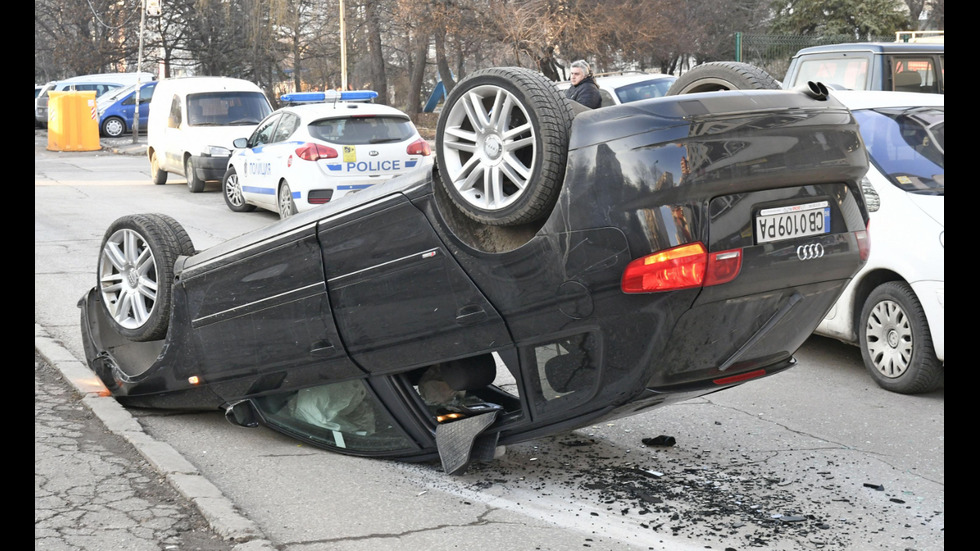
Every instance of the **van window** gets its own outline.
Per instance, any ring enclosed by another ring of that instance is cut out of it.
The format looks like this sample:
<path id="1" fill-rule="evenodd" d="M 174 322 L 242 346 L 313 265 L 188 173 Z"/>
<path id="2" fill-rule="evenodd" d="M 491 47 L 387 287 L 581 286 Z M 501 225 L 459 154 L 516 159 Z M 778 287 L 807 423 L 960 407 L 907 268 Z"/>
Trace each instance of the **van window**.
<path id="1" fill-rule="evenodd" d="M 869 66 L 869 59 L 861 57 L 848 57 L 844 58 L 819 58 L 802 61 L 795 83 L 803 83 L 810 81 L 839 85 L 852 90 L 865 90 L 867 86 L 867 81 Z"/>
<path id="2" fill-rule="evenodd" d="M 915 56 L 889 56 L 889 66 L 891 70 L 892 84 L 886 88 L 897 91 L 932 93 L 939 93 L 939 88 L 936 68 L 931 57 Z"/>
<path id="3" fill-rule="evenodd" d="M 254 125 L 270 114 L 272 110 L 265 96 L 260 92 L 235 92 L 223 91 L 192 94 L 187 95 L 188 124 L 192 126 L 205 126 Z"/>
<path id="4" fill-rule="evenodd" d="M 179 96 L 175 95 L 172 101 L 170 113 L 168 120 L 168 127 L 173 128 L 178 128 L 182 121 L 182 117 L 181 104 Z"/>

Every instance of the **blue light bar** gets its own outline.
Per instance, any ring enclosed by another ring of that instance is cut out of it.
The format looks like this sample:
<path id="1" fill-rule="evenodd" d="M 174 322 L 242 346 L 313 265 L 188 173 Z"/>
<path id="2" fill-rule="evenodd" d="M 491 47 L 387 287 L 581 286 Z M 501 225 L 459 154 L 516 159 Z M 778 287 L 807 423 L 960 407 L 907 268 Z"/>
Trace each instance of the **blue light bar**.
<path id="1" fill-rule="evenodd" d="M 366 90 L 339 92 L 331 90 L 324 92 L 304 92 L 284 94 L 280 97 L 280 101 L 292 103 L 300 103 L 348 101 L 367 101 L 375 99 L 379 94 L 375 91 Z"/>

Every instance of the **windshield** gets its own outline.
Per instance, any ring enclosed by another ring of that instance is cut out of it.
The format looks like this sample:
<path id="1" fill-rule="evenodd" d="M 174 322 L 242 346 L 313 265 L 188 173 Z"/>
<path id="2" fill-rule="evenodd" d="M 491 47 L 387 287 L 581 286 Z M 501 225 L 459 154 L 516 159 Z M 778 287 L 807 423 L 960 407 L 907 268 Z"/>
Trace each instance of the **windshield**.
<path id="1" fill-rule="evenodd" d="M 676 79 L 672 77 L 666 78 L 653 79 L 616 88 L 615 92 L 621 103 L 626 103 L 640 100 L 665 96 L 671 85 Z"/>
<path id="2" fill-rule="evenodd" d="M 187 95 L 187 123 L 192 126 L 217 126 L 256 125 L 273 111 L 265 95 L 260 92 L 237 92 L 223 91 Z"/>
<path id="3" fill-rule="evenodd" d="M 855 111 L 854 115 L 860 125 L 860 131 L 872 161 L 895 185 L 908 192 L 944 194 L 944 107 L 918 107 L 914 108 L 885 108 Z"/>
<path id="4" fill-rule="evenodd" d="M 389 116 L 375 116 L 371 115 L 345 118 L 323 119 L 311 123 L 308 127 L 311 136 L 317 139 L 337 144 L 346 145 L 371 144 L 401 142 L 414 136 L 416 132 L 409 119 L 403 117 Z"/>

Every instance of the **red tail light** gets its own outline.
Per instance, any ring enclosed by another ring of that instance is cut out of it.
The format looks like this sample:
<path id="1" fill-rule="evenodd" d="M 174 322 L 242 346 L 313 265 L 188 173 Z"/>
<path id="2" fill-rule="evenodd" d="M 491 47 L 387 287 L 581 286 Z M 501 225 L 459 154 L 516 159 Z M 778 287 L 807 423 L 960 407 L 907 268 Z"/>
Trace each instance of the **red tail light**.
<path id="1" fill-rule="evenodd" d="M 340 157 L 339 156 L 338 152 L 332 148 L 321 144 L 311 143 L 306 143 L 295 150 L 296 155 L 303 160 L 312 161 L 316 161 L 322 159 L 328 159 Z"/>
<path id="2" fill-rule="evenodd" d="M 870 220 L 865 231 L 855 231 L 855 235 L 861 259 L 863 260 L 867 260 L 869 256 L 871 247 L 870 238 Z"/>
<path id="3" fill-rule="evenodd" d="M 407 150 L 407 154 L 412 155 L 427 156 L 431 155 L 431 149 L 429 145 L 425 140 L 420 138 L 420 139 L 415 141 L 408 145 Z"/>
<path id="4" fill-rule="evenodd" d="M 704 282 L 704 286 L 709 286 L 721 284 L 731 281 L 737 276 L 740 270 L 742 258 L 741 248 L 713 253 L 709 253 L 707 271 Z"/>
<path id="5" fill-rule="evenodd" d="M 620 285 L 624 293 L 641 293 L 683 289 L 722 284 L 733 280 L 739 274 L 741 263 L 741 248 L 707 254 L 704 244 L 696 242 L 658 252 L 632 261 L 625 269 Z"/>
<path id="6" fill-rule="evenodd" d="M 766 375 L 765 370 L 757 370 L 728 377 L 716 379 L 713 382 L 718 385 L 724 385 L 736 383 L 759 377 Z"/>

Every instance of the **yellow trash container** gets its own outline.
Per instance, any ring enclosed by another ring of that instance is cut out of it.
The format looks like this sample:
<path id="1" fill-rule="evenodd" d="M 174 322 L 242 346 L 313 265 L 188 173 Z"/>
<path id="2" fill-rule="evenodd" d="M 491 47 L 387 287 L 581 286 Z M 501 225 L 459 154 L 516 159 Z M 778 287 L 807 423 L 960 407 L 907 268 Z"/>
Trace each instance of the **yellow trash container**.
<path id="1" fill-rule="evenodd" d="M 48 118 L 48 140 L 47 149 L 54 151 L 93 151 L 102 148 L 99 141 L 98 118 L 95 91 L 60 92 L 53 91 L 49 93 Z"/>

